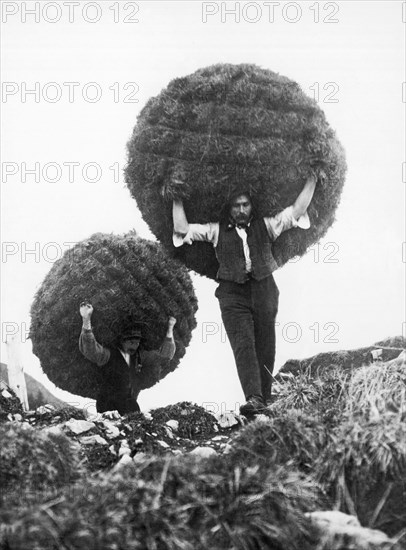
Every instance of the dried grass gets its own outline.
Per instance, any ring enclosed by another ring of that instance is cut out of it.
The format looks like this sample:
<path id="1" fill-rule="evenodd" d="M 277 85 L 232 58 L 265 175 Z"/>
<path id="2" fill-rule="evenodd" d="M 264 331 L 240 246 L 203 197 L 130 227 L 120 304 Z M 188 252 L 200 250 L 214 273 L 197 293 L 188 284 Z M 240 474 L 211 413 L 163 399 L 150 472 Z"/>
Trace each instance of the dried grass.
<path id="1" fill-rule="evenodd" d="M 303 255 L 308 247 L 322 237 L 334 221 L 334 214 L 339 202 L 346 171 L 344 151 L 316 102 L 305 95 L 297 83 L 277 73 L 249 64 L 217 64 L 197 71 L 185 77 L 174 79 L 160 95 L 150 99 L 139 115 L 138 122 L 128 143 L 128 163 L 125 170 L 126 182 L 151 230 L 169 251 L 173 252 L 171 198 L 183 198 L 189 221 L 200 223 L 219 221 L 224 216 L 226 204 L 235 192 L 250 191 L 258 216 L 273 215 L 294 202 L 310 173 L 319 174 L 322 169 L 326 177 L 317 186 L 309 211 L 312 227 L 306 231 L 295 229 L 284 233 L 274 244 L 274 255 L 280 266 L 293 257 Z M 178 253 L 189 268 L 209 277 L 216 277 L 217 263 L 211 244 L 197 242 L 191 247 L 183 247 Z"/>
<path id="2" fill-rule="evenodd" d="M 57 548 L 93 550 L 139 549 L 182 550 L 233 549 L 238 550 L 271 549 L 278 550 L 310 550 L 314 544 L 316 530 L 303 514 L 315 507 L 313 486 L 294 472 L 275 467 L 269 469 L 233 467 L 225 460 L 218 458 L 204 460 L 189 456 L 169 459 L 152 458 L 137 465 L 131 465 L 117 472 L 83 484 L 74 491 L 61 493 L 58 499 L 22 514 L 3 530 L 3 545 L 7 544 L 9 549 L 22 548 L 29 541 L 29 548 L 47 550 Z"/>
<path id="3" fill-rule="evenodd" d="M 74 394 L 96 398 L 102 382 L 99 368 L 83 357 L 78 348 L 78 342 L 82 322 L 79 312 L 80 301 L 90 300 L 94 307 L 92 324 L 97 341 L 106 346 L 116 346 L 120 335 L 136 321 L 146 322 L 144 348 L 148 350 L 159 348 L 166 333 L 168 317 L 173 314 L 178 320 L 174 332 L 177 349 L 172 361 L 161 361 L 157 358 L 145 365 L 139 377 L 140 389 L 149 388 L 177 367 L 191 339 L 191 333 L 196 325 L 195 314 L 197 307 L 197 301 L 189 274 L 184 266 L 167 256 L 160 245 L 140 238 L 131 233 L 123 236 L 97 233 L 66 252 L 62 258 L 55 263 L 36 294 L 31 310 L 30 336 L 33 342 L 33 351 L 40 359 L 42 368 L 52 382 L 61 388 Z"/>

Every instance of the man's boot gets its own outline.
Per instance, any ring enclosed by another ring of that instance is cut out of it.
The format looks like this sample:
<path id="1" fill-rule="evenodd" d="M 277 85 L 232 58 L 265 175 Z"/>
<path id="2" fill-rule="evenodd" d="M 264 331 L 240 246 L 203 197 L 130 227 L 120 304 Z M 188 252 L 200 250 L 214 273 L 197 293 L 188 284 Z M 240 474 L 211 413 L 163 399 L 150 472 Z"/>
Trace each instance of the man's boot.
<path id="1" fill-rule="evenodd" d="M 262 412 L 266 409 L 266 405 L 264 401 L 262 396 L 258 395 L 253 395 L 248 397 L 246 403 L 240 407 L 240 414 L 245 415 L 253 414 L 257 414 Z"/>

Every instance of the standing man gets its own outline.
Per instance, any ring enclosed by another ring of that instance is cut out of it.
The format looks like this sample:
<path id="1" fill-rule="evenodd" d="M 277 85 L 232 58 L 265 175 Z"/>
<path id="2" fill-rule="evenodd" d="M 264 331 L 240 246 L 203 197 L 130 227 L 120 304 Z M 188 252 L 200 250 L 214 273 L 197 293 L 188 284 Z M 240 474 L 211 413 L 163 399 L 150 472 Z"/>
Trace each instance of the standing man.
<path id="1" fill-rule="evenodd" d="M 213 244 L 219 265 L 217 276 L 219 284 L 215 294 L 219 301 L 222 318 L 235 358 L 239 378 L 247 402 L 239 408 L 242 414 L 257 413 L 264 409 L 271 400 L 272 375 L 275 357 L 275 321 L 278 309 L 279 292 L 272 274 L 278 267 L 272 253 L 272 244 L 282 232 L 294 227 L 305 229 L 310 227 L 307 209 L 312 199 L 316 183 L 316 176 L 310 176 L 293 205 L 288 207 L 273 217 L 258 218 L 255 213 L 249 192 L 238 193 L 232 198 L 228 207 L 228 218 L 225 223 L 189 224 L 181 200 L 173 200 L 174 245 L 192 244 L 193 241 L 207 241 Z"/>
<path id="2" fill-rule="evenodd" d="M 166 336 L 161 348 L 156 351 L 146 351 L 142 349 L 142 323 L 136 323 L 131 330 L 122 334 L 117 348 L 107 348 L 99 344 L 96 340 L 91 327 L 91 317 L 94 309 L 90 303 L 82 302 L 80 306 L 80 311 L 83 321 L 79 342 L 79 348 L 81 352 L 87 359 L 101 367 L 103 378 L 103 383 L 96 402 L 97 412 L 104 412 L 110 410 L 116 410 L 121 414 L 140 411 L 137 399 L 140 392 L 140 373 L 142 369 L 154 366 L 164 360 L 170 361 L 174 356 L 176 348 L 173 336 L 173 328 L 177 320 L 173 317 L 169 318 Z"/>

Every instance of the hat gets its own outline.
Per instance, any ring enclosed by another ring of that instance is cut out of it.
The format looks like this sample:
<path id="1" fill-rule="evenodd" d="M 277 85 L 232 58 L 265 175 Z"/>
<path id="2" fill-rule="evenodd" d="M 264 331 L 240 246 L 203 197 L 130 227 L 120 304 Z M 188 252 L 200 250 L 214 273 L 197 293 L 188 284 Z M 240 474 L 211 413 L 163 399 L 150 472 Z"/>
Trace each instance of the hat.
<path id="1" fill-rule="evenodd" d="M 142 332 L 144 327 L 145 329 L 146 325 L 147 324 L 140 322 L 135 322 L 131 327 L 123 332 L 120 336 L 120 341 L 123 341 L 131 339 L 143 339 L 143 335 Z"/>

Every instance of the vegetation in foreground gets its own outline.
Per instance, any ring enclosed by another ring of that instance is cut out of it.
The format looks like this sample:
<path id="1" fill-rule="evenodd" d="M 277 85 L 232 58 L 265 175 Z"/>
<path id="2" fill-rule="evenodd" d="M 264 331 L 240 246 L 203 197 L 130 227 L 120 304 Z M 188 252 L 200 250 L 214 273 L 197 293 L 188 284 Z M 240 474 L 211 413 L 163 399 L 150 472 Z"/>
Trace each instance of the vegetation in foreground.
<path id="1" fill-rule="evenodd" d="M 112 421 L 96 422 L 85 437 L 106 437 L 106 444 L 83 445 L 84 438 L 71 433 L 66 415 L 57 414 L 64 422 L 55 425 L 55 415 L 30 427 L 26 418 L 3 422 L 0 428 L 1 441 L 0 466 L 1 483 L 4 488 L 1 511 L 0 548 L 10 550 L 29 548 L 35 550 L 72 549 L 212 549 L 249 550 L 260 549 L 293 550 L 402 549 L 406 543 L 406 447 L 406 365 L 400 359 L 386 363 L 369 365 L 345 373 L 336 366 L 316 374 L 304 371 L 295 376 L 287 376 L 277 389 L 279 397 L 267 414 L 243 427 L 222 428 L 210 413 L 192 403 L 181 403 L 152 411 L 150 415 L 135 414 Z M 363 526 L 381 530 L 393 538 L 380 543 L 355 541 L 348 536 L 328 536 L 308 517 L 313 511 L 335 509 L 357 516 Z M 207 457 L 188 453 L 196 446 L 209 444 L 218 451 Z M 119 452 L 124 440 L 128 446 L 126 466 Z M 107 437 L 110 424 L 115 425 L 120 434 Z M 217 439 L 228 443 L 213 447 Z M 177 429 L 171 435 L 168 423 Z M 75 422 L 83 422 L 79 413 Z"/>

